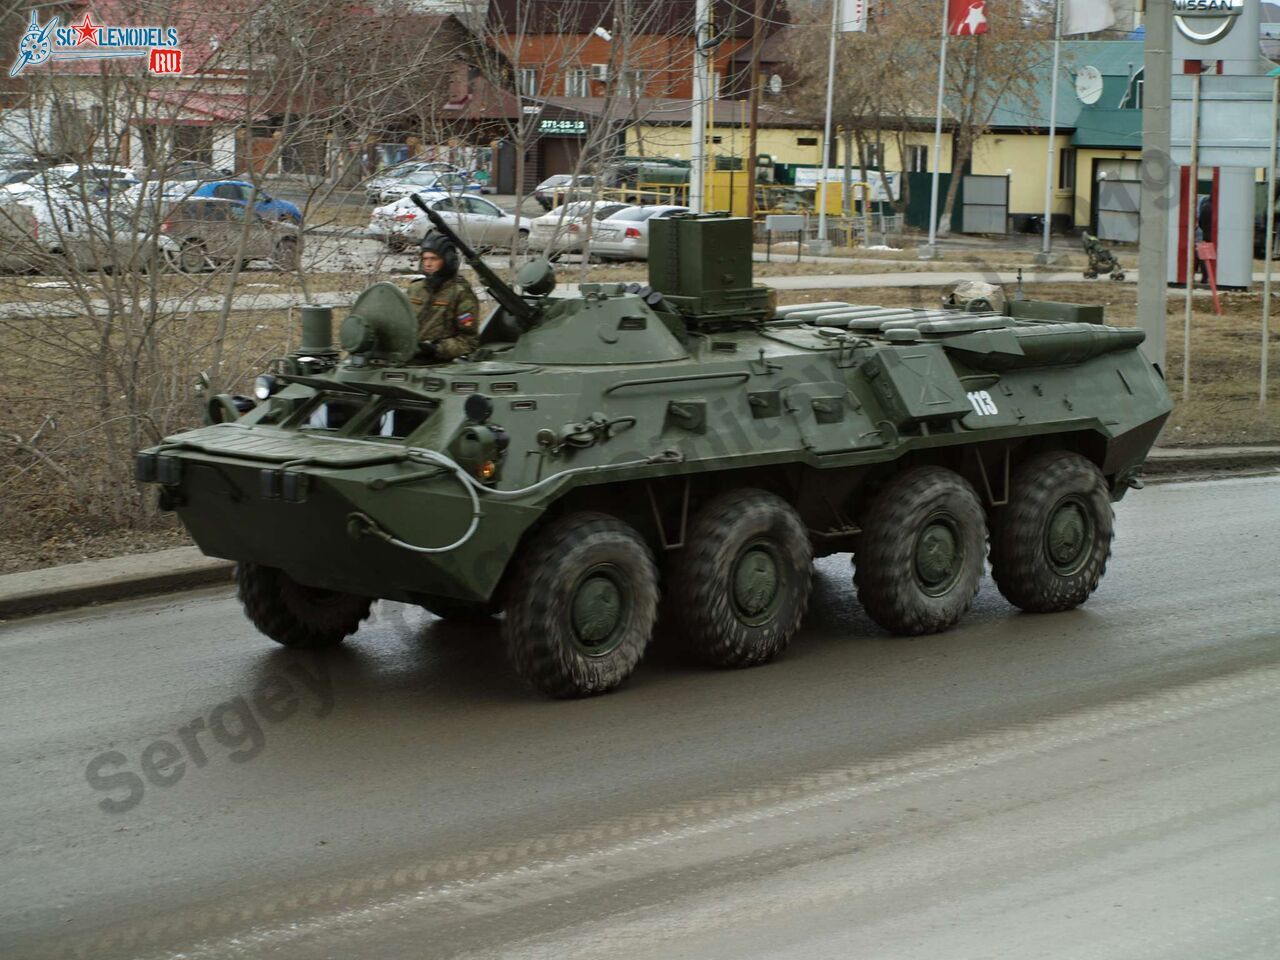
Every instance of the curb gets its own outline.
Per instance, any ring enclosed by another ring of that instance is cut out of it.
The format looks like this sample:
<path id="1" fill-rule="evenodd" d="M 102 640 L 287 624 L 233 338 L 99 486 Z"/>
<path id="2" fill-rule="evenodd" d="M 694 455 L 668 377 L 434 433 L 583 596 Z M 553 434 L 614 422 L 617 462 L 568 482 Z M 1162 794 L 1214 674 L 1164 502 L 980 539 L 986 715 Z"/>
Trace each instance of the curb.
<path id="1" fill-rule="evenodd" d="M 189 589 L 221 583 L 230 585 L 234 566 L 230 561 L 207 557 L 193 546 L 122 557 L 91 561 L 0 576 L 0 620 L 61 609 Z"/>
<path id="2" fill-rule="evenodd" d="M 231 586 L 234 566 L 233 562 L 205 556 L 193 546 L 22 572 L 0 576 L 0 620 L 82 606 L 167 593 L 220 584 Z M 1147 459 L 1144 474 L 1155 483 L 1182 477 L 1268 470 L 1280 471 L 1280 446 L 1246 447 L 1156 448 Z"/>

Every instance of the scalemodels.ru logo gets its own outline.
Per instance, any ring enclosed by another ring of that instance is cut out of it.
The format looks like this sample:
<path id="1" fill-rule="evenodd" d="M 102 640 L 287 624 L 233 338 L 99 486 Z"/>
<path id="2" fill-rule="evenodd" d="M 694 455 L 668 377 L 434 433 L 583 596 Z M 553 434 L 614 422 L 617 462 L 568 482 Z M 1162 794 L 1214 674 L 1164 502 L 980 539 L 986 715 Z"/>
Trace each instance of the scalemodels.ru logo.
<path id="1" fill-rule="evenodd" d="M 74 60 L 120 58 L 148 58 L 148 71 L 154 74 L 182 74 L 182 53 L 176 28 L 156 26 L 112 26 L 93 23 L 91 13 L 86 12 L 81 23 L 60 28 L 57 16 L 41 27 L 36 11 L 32 11 L 29 28 L 19 41 L 18 56 L 10 70 L 9 77 L 18 76 L 26 67 L 38 65 L 50 60 Z"/>

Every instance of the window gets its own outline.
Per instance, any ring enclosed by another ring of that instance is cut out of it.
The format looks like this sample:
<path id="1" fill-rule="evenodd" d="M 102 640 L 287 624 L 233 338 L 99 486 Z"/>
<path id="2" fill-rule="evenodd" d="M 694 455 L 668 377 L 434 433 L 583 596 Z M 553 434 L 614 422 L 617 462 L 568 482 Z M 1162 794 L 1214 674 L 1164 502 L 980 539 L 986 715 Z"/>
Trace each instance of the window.
<path id="1" fill-rule="evenodd" d="M 811 146 L 816 147 L 818 144 L 818 137 L 796 137 L 796 146 Z"/>
<path id="2" fill-rule="evenodd" d="M 1143 105 L 1144 81 L 1142 78 L 1137 78 L 1134 82 L 1133 97 L 1128 105 L 1131 109 L 1142 109 Z"/>
<path id="3" fill-rule="evenodd" d="M 620 90 L 623 97 L 637 98 L 643 96 L 645 92 L 645 85 L 644 72 L 638 68 L 621 71 L 619 79 Z"/>
<path id="4" fill-rule="evenodd" d="M 912 145 L 907 147 L 907 172 L 922 173 L 927 172 L 928 168 L 928 147 L 921 145 Z"/>
<path id="5" fill-rule="evenodd" d="M 492 217 L 497 217 L 501 215 L 501 211 L 498 208 L 486 201 L 478 198 L 465 196 L 458 199 L 468 214 Z"/>
<path id="6" fill-rule="evenodd" d="M 710 78 L 710 96 L 712 100 L 716 100 L 720 99 L 721 80 L 721 74 L 717 71 L 711 71 Z"/>
<path id="7" fill-rule="evenodd" d="M 242 199 L 242 191 L 240 187 L 232 184 L 223 184 L 215 187 L 212 193 L 214 197 L 225 199 L 238 200 Z"/>
<path id="8" fill-rule="evenodd" d="M 534 97 L 538 95 L 538 70 L 535 68 L 520 68 L 518 71 L 519 90 L 522 95 Z"/>
<path id="9" fill-rule="evenodd" d="M 578 68 L 569 71 L 565 78 L 565 95 L 569 97 L 586 97 L 590 96 L 589 81 L 589 72 L 584 69 Z"/>
<path id="10" fill-rule="evenodd" d="M 360 398 L 328 395 L 322 398 L 311 407 L 304 422 L 299 425 L 303 429 L 331 430 L 336 431 L 344 426 L 363 409 L 366 403 L 365 398 Z"/>
<path id="11" fill-rule="evenodd" d="M 405 404 L 397 404 L 385 409 L 371 425 L 371 436 L 378 436 L 399 439 L 407 438 L 426 422 L 433 411 L 433 407 Z"/>
<path id="12" fill-rule="evenodd" d="M 1075 190 L 1076 151 L 1072 149 L 1062 149 L 1058 155 L 1058 190 Z"/>
<path id="13" fill-rule="evenodd" d="M 867 168 L 880 169 L 883 167 L 884 150 L 882 142 L 867 143 L 865 148 L 866 164 Z"/>

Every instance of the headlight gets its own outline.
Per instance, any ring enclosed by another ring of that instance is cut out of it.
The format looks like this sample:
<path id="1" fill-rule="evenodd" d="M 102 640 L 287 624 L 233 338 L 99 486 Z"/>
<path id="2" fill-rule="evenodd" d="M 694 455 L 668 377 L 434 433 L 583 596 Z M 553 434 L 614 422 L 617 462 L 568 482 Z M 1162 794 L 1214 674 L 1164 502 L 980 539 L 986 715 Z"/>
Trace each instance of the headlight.
<path id="1" fill-rule="evenodd" d="M 260 401 L 264 401 L 273 395 L 279 388 L 278 382 L 276 377 L 270 374 L 264 374 L 257 377 L 254 382 L 253 389 L 253 394 L 256 399 Z"/>

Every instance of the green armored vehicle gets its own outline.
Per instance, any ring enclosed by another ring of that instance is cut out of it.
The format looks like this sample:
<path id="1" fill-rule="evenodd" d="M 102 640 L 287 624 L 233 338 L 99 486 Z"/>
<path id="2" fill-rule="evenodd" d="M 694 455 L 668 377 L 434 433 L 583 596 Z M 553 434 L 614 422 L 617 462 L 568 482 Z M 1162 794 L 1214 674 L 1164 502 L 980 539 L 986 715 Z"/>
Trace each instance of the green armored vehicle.
<path id="1" fill-rule="evenodd" d="M 335 348 L 327 308 L 304 308 L 302 346 L 258 380 L 256 405 L 222 395 L 211 400 L 212 425 L 170 437 L 137 457 L 138 479 L 155 483 L 205 553 L 237 561 L 240 598 L 256 627 L 285 646 L 326 647 L 357 631 L 376 597 L 414 603 L 446 618 L 503 615 L 502 628 L 515 667 L 532 685 L 554 696 L 586 696 L 615 688 L 634 670 L 656 629 L 711 665 L 738 667 L 768 662 L 791 641 L 807 609 L 813 556 L 853 552 L 857 593 L 868 615 L 893 634 L 922 634 L 951 628 L 971 605 L 987 560 L 1002 595 L 1026 611 L 1061 611 L 1085 602 L 1102 577 L 1113 537 L 1112 503 L 1132 486 L 1172 404 L 1160 374 L 1138 351 L 1142 332 L 1102 325 L 1102 308 L 1030 301 L 962 300 L 951 309 L 890 309 L 835 302 L 776 308 L 769 289 L 752 284 L 750 221 L 711 214 L 654 222 L 648 285 L 583 284 L 571 295 L 557 292 L 549 265 L 536 261 L 520 273 L 517 294 L 458 243 L 498 303 L 472 356 L 449 364 L 415 365 L 416 326 L 409 302 L 393 284 L 376 284 L 362 294 L 342 323 Z"/>

